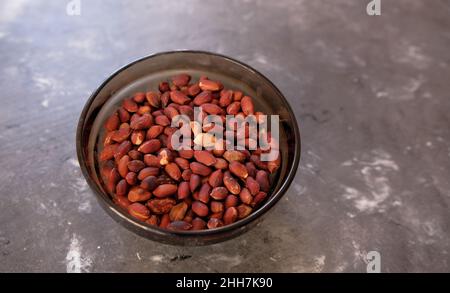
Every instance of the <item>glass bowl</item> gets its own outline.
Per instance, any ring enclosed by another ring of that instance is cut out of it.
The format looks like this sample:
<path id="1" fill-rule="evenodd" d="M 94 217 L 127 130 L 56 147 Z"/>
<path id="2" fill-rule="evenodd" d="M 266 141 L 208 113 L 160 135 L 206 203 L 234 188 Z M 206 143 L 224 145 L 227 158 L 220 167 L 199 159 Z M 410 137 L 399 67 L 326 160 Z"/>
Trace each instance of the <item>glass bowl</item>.
<path id="1" fill-rule="evenodd" d="M 240 235 L 259 222 L 263 217 L 284 195 L 295 176 L 299 164 L 301 145 L 299 128 L 294 114 L 287 100 L 271 81 L 251 67 L 229 57 L 213 53 L 200 51 L 175 51 L 160 53 L 148 56 L 132 62 L 118 70 L 103 82 L 87 101 L 79 120 L 76 137 L 77 154 L 82 172 L 99 203 L 112 218 L 125 227 L 138 234 L 149 239 L 169 244 L 197 246 L 215 243 L 227 240 Z M 280 127 L 280 139 L 281 165 L 276 174 L 271 175 L 272 185 L 265 202 L 247 217 L 231 224 L 215 229 L 196 231 L 173 231 L 164 229 L 144 223 L 130 216 L 128 212 L 115 204 L 106 190 L 101 178 L 96 158 L 97 143 L 102 134 L 102 127 L 108 115 L 120 105 L 121 101 L 139 91 L 144 92 L 151 89 L 156 90 L 159 82 L 179 73 L 188 73 L 196 80 L 203 74 L 214 80 L 220 80 L 226 88 L 240 90 L 253 97 L 256 111 L 261 111 L 268 115 L 272 114 L 279 115 Z"/>

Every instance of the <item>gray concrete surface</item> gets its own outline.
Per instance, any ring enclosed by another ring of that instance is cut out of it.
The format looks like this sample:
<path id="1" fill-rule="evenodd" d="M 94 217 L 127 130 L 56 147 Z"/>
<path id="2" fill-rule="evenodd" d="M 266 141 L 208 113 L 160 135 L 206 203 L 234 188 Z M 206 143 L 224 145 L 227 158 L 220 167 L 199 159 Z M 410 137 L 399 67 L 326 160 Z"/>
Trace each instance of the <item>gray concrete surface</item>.
<path id="1" fill-rule="evenodd" d="M 441 0 L 410 0 L 382 1 L 382 16 L 368 17 L 364 9 L 369 0 L 277 1 L 82 1 L 81 16 L 66 15 L 66 1 L 11 0 L 0 3 L 0 272 L 360 272 L 366 272 L 366 252 L 377 251 L 381 254 L 381 271 L 386 272 L 450 272 L 450 130 L 450 2 Z M 75 128 L 81 110 L 90 93 L 114 70 L 136 58 L 152 53 L 181 48 L 207 50 L 230 55 L 255 67 L 273 80 L 286 95 L 297 115 L 302 132 L 303 152 L 300 169 L 287 195 L 257 228 L 236 239 L 207 247 L 175 247 L 148 241 L 117 225 L 97 204 L 79 170 L 75 152 Z"/>

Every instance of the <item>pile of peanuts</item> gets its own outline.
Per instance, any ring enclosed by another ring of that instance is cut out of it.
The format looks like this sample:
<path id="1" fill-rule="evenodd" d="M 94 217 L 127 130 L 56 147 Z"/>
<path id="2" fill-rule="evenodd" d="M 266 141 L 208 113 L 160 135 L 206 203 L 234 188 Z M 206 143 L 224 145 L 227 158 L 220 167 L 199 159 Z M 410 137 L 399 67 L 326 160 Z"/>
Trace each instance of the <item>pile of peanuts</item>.
<path id="1" fill-rule="evenodd" d="M 246 217 L 265 200 L 270 189 L 270 175 L 280 167 L 280 155 L 273 161 L 265 162 L 260 159 L 260 155 L 264 152 L 261 148 L 237 150 L 227 148 L 221 149 L 198 150 L 192 149 L 174 150 L 171 144 L 172 135 L 180 128 L 171 127 L 172 118 L 180 114 L 185 115 L 194 120 L 194 107 L 201 107 L 200 115 L 219 115 L 225 123 L 225 115 L 248 116 L 263 117 L 263 112 L 255 112 L 252 98 L 239 91 L 224 89 L 221 82 L 202 77 L 196 82 L 191 82 L 191 75 L 179 74 L 166 81 L 160 82 L 158 90 L 145 93 L 138 92 L 132 97 L 124 100 L 121 106 L 106 120 L 104 136 L 99 143 L 103 143 L 97 156 L 104 185 L 116 204 L 128 211 L 130 215 L 149 224 L 172 230 L 194 230 L 211 229 L 227 225 Z M 202 131 L 208 132 L 212 125 L 205 124 Z M 245 139 L 247 147 L 249 142 L 248 134 Z M 194 137 L 193 145 L 198 138 Z M 235 134 L 241 130 L 237 128 Z"/>

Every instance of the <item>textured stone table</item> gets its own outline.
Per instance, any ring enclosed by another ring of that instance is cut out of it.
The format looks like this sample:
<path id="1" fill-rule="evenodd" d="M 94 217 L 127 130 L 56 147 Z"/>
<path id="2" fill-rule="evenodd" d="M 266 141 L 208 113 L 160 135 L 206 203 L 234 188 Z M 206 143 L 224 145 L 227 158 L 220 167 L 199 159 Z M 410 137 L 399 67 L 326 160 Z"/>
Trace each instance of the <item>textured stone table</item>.
<path id="1" fill-rule="evenodd" d="M 411 0 L 382 1 L 382 16 L 368 17 L 364 0 L 319 1 L 81 1 L 81 16 L 66 15 L 66 1 L 10 0 L 0 2 L 0 271 L 29 272 L 296 272 L 366 272 L 366 252 L 377 251 L 381 254 L 381 270 L 387 272 L 450 271 L 450 129 L 450 32 L 450 1 L 438 0 L 429 1 Z M 300 124 L 303 142 L 301 166 L 288 193 L 259 226 L 237 239 L 206 247 L 175 247 L 148 241 L 117 225 L 98 205 L 80 172 L 75 153 L 75 129 L 80 112 L 90 93 L 115 69 L 139 57 L 161 51 L 184 48 L 207 50 L 229 55 L 249 64 L 267 75 L 284 92 L 296 113 Z"/>

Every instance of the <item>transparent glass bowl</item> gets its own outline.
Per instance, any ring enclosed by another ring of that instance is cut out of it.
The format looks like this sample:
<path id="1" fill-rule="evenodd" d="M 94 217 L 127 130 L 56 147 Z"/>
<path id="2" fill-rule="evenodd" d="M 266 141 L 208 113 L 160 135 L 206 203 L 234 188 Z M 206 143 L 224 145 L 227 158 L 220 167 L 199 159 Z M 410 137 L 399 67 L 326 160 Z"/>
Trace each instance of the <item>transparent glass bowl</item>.
<path id="1" fill-rule="evenodd" d="M 199 51 L 174 51 L 156 54 L 142 58 L 127 65 L 118 70 L 102 83 L 87 101 L 79 120 L 76 137 L 77 153 L 82 172 L 98 201 L 111 217 L 119 223 L 134 232 L 149 239 L 165 243 L 179 245 L 202 245 L 215 243 L 227 240 L 243 233 L 260 221 L 263 215 L 273 207 L 286 192 L 296 173 L 300 158 L 301 145 L 299 128 L 294 114 L 288 102 L 275 85 L 260 73 L 251 67 L 229 57 L 212 53 Z M 195 80 L 202 75 L 222 81 L 225 87 L 241 91 L 253 97 L 255 104 L 255 109 L 269 115 L 279 115 L 280 121 L 280 149 L 282 158 L 280 169 L 271 178 L 273 182 L 267 200 L 247 217 L 232 224 L 211 230 L 191 231 L 172 231 L 156 227 L 137 220 L 130 216 L 127 211 L 114 204 L 102 182 L 96 160 L 97 143 L 102 135 L 104 122 L 110 113 L 119 106 L 122 100 L 136 92 L 156 89 L 159 82 L 181 72 L 191 74 Z"/>

